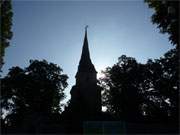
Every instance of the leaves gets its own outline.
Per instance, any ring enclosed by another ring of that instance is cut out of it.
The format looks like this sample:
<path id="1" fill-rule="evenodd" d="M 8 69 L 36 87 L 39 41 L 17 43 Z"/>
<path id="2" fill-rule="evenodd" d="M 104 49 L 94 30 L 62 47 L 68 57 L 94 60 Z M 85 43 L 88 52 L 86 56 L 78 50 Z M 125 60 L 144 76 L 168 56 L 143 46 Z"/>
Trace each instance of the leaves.
<path id="1" fill-rule="evenodd" d="M 101 85 L 104 89 L 103 94 L 103 105 L 107 106 L 109 112 L 114 113 L 127 120 L 129 119 L 133 120 L 135 117 L 142 116 L 146 115 L 146 117 L 159 119 L 166 120 L 170 118 L 175 120 L 175 117 L 177 117 L 178 111 L 178 93 L 179 88 L 178 83 L 179 85 L 178 76 L 178 49 L 172 49 L 159 59 L 153 60 L 148 60 L 146 64 L 137 63 L 137 62 L 134 58 L 123 55 L 118 59 L 118 62 L 111 67 L 109 67 L 103 72 L 105 77 L 100 79 Z"/>
<path id="2" fill-rule="evenodd" d="M 42 61 L 34 60 L 30 60 L 30 64 L 27 68 L 23 69 L 16 67 L 11 68 L 9 72 L 2 80 L 2 89 L 1 94 L 2 92 L 1 104 L 2 108 L 4 108 L 8 109 L 8 107 L 9 107 L 14 108 L 11 111 L 11 115 L 15 114 L 23 114 L 21 115 L 27 114 L 24 112 L 41 112 L 52 113 L 61 111 L 60 105 L 60 101 L 65 97 L 64 90 L 67 86 L 67 80 L 68 78 L 66 74 L 62 74 L 62 69 L 58 66 L 56 64 L 50 63 L 44 60 Z M 12 101 L 11 104 L 8 101 L 10 100 Z"/>
<path id="3" fill-rule="evenodd" d="M 155 11 L 151 18 L 153 23 L 153 24 L 157 24 L 157 26 L 160 30 L 161 33 L 168 33 L 169 35 L 169 39 L 173 45 L 175 45 L 179 46 L 179 18 L 178 20 L 179 14 L 179 1 L 168 1 L 164 0 L 160 1 L 150 0 L 145 0 L 145 1 L 149 6 L 149 7 L 154 9 Z"/>
<path id="4" fill-rule="evenodd" d="M 0 3 L 0 13 L 1 17 L 0 22 L 1 26 L 0 27 L 1 31 L 0 40 L 1 40 L 0 45 L 0 68 L 1 68 L 4 62 L 3 63 L 3 58 L 5 50 L 5 48 L 9 46 L 10 39 L 12 38 L 13 34 L 11 30 L 12 24 L 12 20 L 13 14 L 12 9 L 11 0 L 1 0 Z"/>

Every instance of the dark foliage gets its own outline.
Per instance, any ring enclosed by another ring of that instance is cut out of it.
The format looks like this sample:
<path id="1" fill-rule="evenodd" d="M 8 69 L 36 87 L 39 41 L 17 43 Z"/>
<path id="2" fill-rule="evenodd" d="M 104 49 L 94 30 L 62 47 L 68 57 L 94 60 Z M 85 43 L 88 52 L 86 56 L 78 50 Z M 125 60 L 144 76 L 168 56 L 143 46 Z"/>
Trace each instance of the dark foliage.
<path id="1" fill-rule="evenodd" d="M 59 113 L 61 110 L 60 105 L 60 101 L 65 97 L 64 90 L 67 86 L 67 75 L 62 74 L 62 69 L 58 66 L 56 64 L 50 63 L 44 60 L 42 61 L 34 60 L 30 60 L 30 64 L 27 68 L 23 69 L 16 67 L 11 68 L 9 72 L 1 81 L 2 86 L 1 93 L 1 118 L 4 110 L 8 111 L 8 114 L 5 119 L 6 125 L 15 126 L 15 127 L 20 126 L 31 123 L 36 119 L 43 119 L 42 115 L 47 115 L 54 113 Z"/>
<path id="2" fill-rule="evenodd" d="M 99 125 L 98 130 L 94 129 L 96 133 L 106 133 L 105 129 L 109 129 L 115 133 L 115 129 L 119 129 L 126 133 L 151 133 L 162 132 L 167 133 L 177 132 L 179 113 L 178 106 L 179 108 L 179 89 L 178 66 L 179 61 L 177 48 L 171 50 L 159 59 L 154 60 L 150 60 L 145 64 L 138 63 L 134 58 L 123 55 L 119 58 L 117 63 L 111 67 L 109 67 L 104 71 L 105 77 L 100 79 L 100 84 L 103 88 L 103 105 L 107 107 L 107 112 L 102 113 L 98 113 L 94 120 L 97 121 L 91 126 Z M 78 105 L 66 107 L 64 112 L 60 115 L 61 110 L 60 101 L 65 97 L 64 90 L 67 86 L 67 75 L 62 74 L 62 69 L 53 63 L 49 63 L 46 61 L 31 60 L 30 64 L 27 68 L 23 69 L 19 67 L 15 67 L 11 68 L 7 76 L 1 79 L 1 129 L 3 129 L 3 133 L 84 133 L 84 128 L 89 128 L 89 122 L 87 127 L 85 127 L 84 122 L 89 119 L 83 119 L 84 109 Z M 179 40 L 178 25 L 179 21 L 178 18 L 179 2 L 175 1 L 161 1 L 145 0 L 151 8 L 155 8 L 155 12 L 152 17 L 152 22 L 157 25 L 161 33 L 169 33 L 169 39 L 174 45 L 179 46 Z M 1 18 L 1 29 L 2 27 L 0 50 L 0 69 L 3 63 L 4 50 L 9 45 L 9 41 L 12 37 L 12 33 L 11 29 L 12 23 L 12 9 L 10 0 L 1 0 L 0 3 L 2 17 Z M 112 121 L 120 121 L 115 127 L 111 125 L 117 123 Z M 76 113 L 72 112 L 74 108 L 79 109 Z M 112 128 L 106 125 L 106 120 Z M 90 108 L 87 108 L 86 112 L 90 112 Z M 124 122 L 126 129 L 121 125 Z M 3 118 L 4 114 L 8 115 L 4 118 Z M 157 126 L 153 124 L 157 122 Z M 83 101 L 78 104 L 83 104 Z M 166 123 L 171 123 L 165 126 Z M 167 127 L 167 130 L 163 130 Z"/>
<path id="3" fill-rule="evenodd" d="M 103 104 L 107 107 L 109 112 L 113 113 L 122 119 L 134 121 L 147 118 L 151 121 L 171 121 L 173 122 L 178 121 L 178 101 L 179 97 L 178 92 L 179 94 L 178 65 L 178 52 L 176 49 L 172 49 L 159 59 L 155 60 L 149 60 L 146 64 L 142 64 L 138 63 L 134 58 L 128 57 L 124 55 L 119 58 L 117 63 L 111 67 L 109 67 L 104 71 L 105 77 L 101 79 L 101 84 L 104 89 L 103 96 Z"/>
<path id="4" fill-rule="evenodd" d="M 160 30 L 161 33 L 168 33 L 169 35 L 169 39 L 174 45 L 178 45 L 179 47 L 179 8 L 180 4 L 178 0 L 177 1 L 173 0 L 172 1 L 168 0 L 145 0 L 149 7 L 154 9 L 155 11 L 155 12 L 152 16 L 152 22 L 155 24 L 157 24 L 157 26 Z"/>
<path id="5" fill-rule="evenodd" d="M 1 0 L 0 3 L 0 26 L 1 24 L 0 29 L 1 33 L 0 34 L 0 41 L 1 39 L 0 44 L 0 68 L 1 68 L 4 62 L 3 63 L 3 58 L 5 50 L 5 48 L 9 46 L 9 41 L 12 37 L 13 34 L 11 30 L 12 24 L 12 15 L 13 17 L 12 7 L 11 0 Z"/>
<path id="6" fill-rule="evenodd" d="M 140 83 L 143 79 L 143 75 L 139 73 L 141 73 L 141 69 L 143 69 L 143 65 L 138 64 L 135 59 L 130 57 L 126 57 L 125 54 L 118 59 L 118 63 L 116 64 L 112 67 L 107 68 L 105 72 L 104 71 L 105 76 L 106 77 L 101 80 L 103 85 L 102 85 L 105 89 L 104 93 L 103 94 L 103 100 L 105 104 L 108 108 L 108 111 L 113 112 L 115 115 L 122 116 L 121 118 L 130 119 L 134 119 L 135 117 L 133 116 L 139 116 L 139 106 L 141 102 L 141 98 L 142 98 L 139 93 L 140 89 L 139 85 Z"/>

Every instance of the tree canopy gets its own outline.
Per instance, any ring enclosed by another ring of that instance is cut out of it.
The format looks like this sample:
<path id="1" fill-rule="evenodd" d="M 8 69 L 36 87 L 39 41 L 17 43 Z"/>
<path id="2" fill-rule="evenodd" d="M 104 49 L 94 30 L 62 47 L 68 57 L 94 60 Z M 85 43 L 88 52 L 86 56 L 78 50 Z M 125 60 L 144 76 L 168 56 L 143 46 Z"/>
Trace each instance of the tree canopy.
<path id="1" fill-rule="evenodd" d="M 155 11 L 153 15 L 152 16 L 152 20 L 153 24 L 157 24 L 157 26 L 160 30 L 161 33 L 168 33 L 169 35 L 169 40 L 175 45 L 179 46 L 179 3 L 180 5 L 179 1 L 161 0 L 145 0 L 149 7 L 154 9 Z"/>
<path id="2" fill-rule="evenodd" d="M 60 101 L 62 101 L 65 96 L 64 91 L 64 90 L 67 86 L 67 75 L 62 73 L 63 70 L 58 66 L 56 64 L 50 63 L 44 60 L 42 61 L 34 60 L 30 60 L 30 65 L 27 67 L 23 69 L 19 67 L 15 67 L 11 68 L 8 74 L 3 78 L 1 80 L 2 87 L 1 92 L 1 118 L 3 114 L 3 110 L 8 110 L 10 114 L 6 117 L 6 121 L 8 121 L 12 124 L 16 123 L 17 124 L 16 122 L 20 123 L 23 118 L 23 116 L 25 117 L 26 113 L 57 113 L 61 110 L 60 105 Z"/>
<path id="3" fill-rule="evenodd" d="M 148 62 L 144 64 L 138 63 L 134 58 L 123 55 L 119 57 L 118 62 L 111 67 L 108 67 L 104 72 L 105 77 L 101 79 L 101 84 L 104 89 L 103 94 L 103 105 L 107 106 L 107 110 L 121 118 L 125 118 L 127 120 L 131 119 L 132 120 L 136 120 L 142 117 L 146 117 L 152 120 L 161 120 L 159 121 L 168 120 L 173 120 L 175 121 L 178 117 L 178 96 L 179 91 L 178 68 L 178 53 L 177 49 L 172 49 L 159 59 L 153 60 L 148 60 Z"/>
<path id="4" fill-rule="evenodd" d="M 143 67 L 142 65 L 138 64 L 136 60 L 135 59 L 131 57 L 126 57 L 125 55 L 121 55 L 123 56 L 119 57 L 118 62 L 114 65 L 111 67 L 107 68 L 105 72 L 104 71 L 105 76 L 106 77 L 101 79 L 103 86 L 105 90 L 103 94 L 103 101 L 105 101 L 105 105 L 107 105 L 108 111 L 112 112 L 119 116 L 122 116 L 122 118 L 128 118 L 130 119 L 137 115 L 138 118 L 139 110 L 139 105 L 141 101 L 141 98 L 138 93 L 139 91 L 139 86 L 138 86 L 142 79 L 142 76 L 140 71 Z"/>
<path id="5" fill-rule="evenodd" d="M 0 39 L 1 40 L 0 43 L 0 70 L 4 62 L 3 61 L 3 57 L 5 52 L 5 48 L 9 46 L 9 42 L 12 37 L 13 34 L 11 29 L 12 25 L 12 20 L 13 14 L 11 0 L 1 0 L 0 3 L 0 25 L 1 23 L 0 30 L 1 30 Z"/>

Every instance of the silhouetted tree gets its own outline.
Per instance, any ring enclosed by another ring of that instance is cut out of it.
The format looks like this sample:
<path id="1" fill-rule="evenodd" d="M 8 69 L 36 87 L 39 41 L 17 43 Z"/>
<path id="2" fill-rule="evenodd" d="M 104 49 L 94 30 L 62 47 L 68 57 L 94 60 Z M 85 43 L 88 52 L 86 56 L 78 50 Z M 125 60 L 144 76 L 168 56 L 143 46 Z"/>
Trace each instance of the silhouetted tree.
<path id="1" fill-rule="evenodd" d="M 104 89 L 103 94 L 103 103 L 107 108 L 108 111 L 128 120 L 136 120 L 143 117 L 153 121 L 156 120 L 161 121 L 165 121 L 178 122 L 178 112 L 179 114 L 178 108 L 179 90 L 178 67 L 178 53 L 177 49 L 173 49 L 169 51 L 163 56 L 159 59 L 154 60 L 150 60 L 145 64 L 137 63 L 135 59 L 130 57 L 123 55 L 119 58 L 117 63 L 111 67 L 108 67 L 104 72 L 105 77 L 101 79 L 101 84 Z"/>
<path id="2" fill-rule="evenodd" d="M 42 61 L 34 60 L 30 60 L 30 64 L 27 68 L 23 69 L 16 67 L 11 68 L 8 74 L 2 79 L 1 104 L 1 111 L 2 113 L 3 109 L 9 111 L 9 116 L 8 114 L 5 120 L 5 121 L 12 126 L 22 126 L 22 123 L 27 125 L 29 121 L 26 123 L 24 121 L 28 116 L 29 118 L 28 113 L 31 117 L 32 115 L 32 121 L 36 121 L 42 114 L 46 114 L 57 113 L 61 110 L 60 105 L 60 101 L 65 97 L 64 92 L 64 90 L 67 86 L 67 75 L 63 74 L 62 73 L 62 69 L 58 66 L 56 64 L 50 63 L 44 60 Z"/>
<path id="3" fill-rule="evenodd" d="M 131 57 L 126 57 L 125 55 L 121 55 L 123 56 L 119 57 L 118 62 L 114 65 L 112 67 L 108 67 L 104 73 L 106 77 L 101 79 L 102 83 L 103 88 L 104 86 L 103 100 L 106 106 L 108 111 L 112 112 L 116 115 L 127 120 L 134 120 L 140 116 L 140 104 L 142 101 L 142 97 L 140 93 L 140 82 L 142 82 L 143 78 L 142 72 L 143 68 L 144 68 L 142 64 L 137 63 L 135 59 Z"/>
<path id="4" fill-rule="evenodd" d="M 169 40 L 170 40 L 172 44 L 176 45 L 176 48 L 169 51 L 162 57 L 159 59 L 153 60 L 155 61 L 149 60 L 147 63 L 147 67 L 150 72 L 149 71 L 150 82 L 151 86 L 150 91 L 146 92 L 147 94 L 146 98 L 148 98 L 148 105 L 146 104 L 145 103 L 144 108 L 148 109 L 148 115 L 155 116 L 159 118 L 162 120 L 167 118 L 174 121 L 178 121 L 178 116 L 179 110 L 178 112 L 179 87 L 178 68 L 179 60 L 178 56 L 179 38 L 179 1 L 171 1 L 165 0 L 157 1 L 149 0 L 145 0 L 149 7 L 154 9 L 156 11 L 155 12 L 152 16 L 152 22 L 157 25 L 158 29 L 159 28 L 161 33 L 168 33 L 169 35 Z"/>
<path id="5" fill-rule="evenodd" d="M 179 47 L 179 7 L 180 5 L 179 1 L 172 0 L 174 1 L 166 0 L 145 0 L 149 7 L 154 9 L 155 11 L 153 15 L 152 16 L 152 22 L 155 24 L 157 24 L 157 26 L 160 30 L 161 33 L 168 33 L 169 35 L 169 39 L 174 45 L 178 45 Z"/>
<path id="6" fill-rule="evenodd" d="M 12 24 L 12 18 L 13 14 L 12 9 L 11 0 L 1 0 L 0 3 L 0 26 L 1 24 L 0 29 L 1 33 L 0 34 L 0 41 L 1 39 L 0 44 L 0 70 L 2 66 L 4 62 L 3 63 L 3 58 L 5 50 L 5 48 L 9 46 L 9 41 L 12 37 L 13 34 L 11 30 Z"/>
<path id="7" fill-rule="evenodd" d="M 167 120 L 176 121 L 178 117 L 178 109 L 179 103 L 178 105 L 179 93 L 179 88 L 178 67 L 178 53 L 177 49 L 173 49 L 169 51 L 164 55 L 164 56 L 159 59 L 153 60 L 155 61 L 149 60 L 146 65 L 147 67 L 148 74 L 147 79 L 150 80 L 144 84 L 149 87 L 148 88 L 145 92 L 146 94 L 145 99 L 149 99 L 145 101 L 145 108 L 148 108 L 147 112 L 150 116 L 155 117 L 157 117 L 162 120 Z"/>

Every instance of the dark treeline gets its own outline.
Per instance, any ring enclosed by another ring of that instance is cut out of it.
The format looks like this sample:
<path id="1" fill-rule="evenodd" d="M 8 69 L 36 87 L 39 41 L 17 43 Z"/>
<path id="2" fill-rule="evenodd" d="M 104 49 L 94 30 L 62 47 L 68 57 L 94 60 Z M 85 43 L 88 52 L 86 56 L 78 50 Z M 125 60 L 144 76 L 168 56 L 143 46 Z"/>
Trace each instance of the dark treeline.
<path id="1" fill-rule="evenodd" d="M 178 109 L 179 105 L 179 95 L 178 62 L 178 53 L 177 49 L 172 49 L 159 59 L 154 60 L 150 60 L 145 64 L 138 63 L 134 58 L 123 55 L 119 57 L 118 62 L 111 67 L 109 67 L 103 72 L 105 76 L 99 80 L 100 84 L 103 89 L 102 100 L 103 106 L 107 106 L 107 112 L 103 113 L 99 116 L 98 121 L 124 121 L 132 123 L 145 123 L 147 124 L 158 123 L 162 124 L 169 123 L 174 126 L 177 133 L 179 118 L 179 113 Z M 62 74 L 62 69 L 53 63 L 49 63 L 46 61 L 31 60 L 30 64 L 27 68 L 23 69 L 19 67 L 13 67 L 5 77 L 1 79 L 1 127 L 3 133 L 47 133 L 63 133 L 67 131 L 63 128 L 69 119 L 66 115 L 66 110 L 62 113 L 61 105 L 63 105 L 61 102 L 65 96 L 64 91 L 67 85 L 67 75 Z M 59 126 L 55 129 L 54 125 Z"/>
<path id="2" fill-rule="evenodd" d="M 126 120 L 127 121 L 141 121 L 141 120 L 149 122 L 178 122 L 179 112 L 178 113 L 179 93 L 178 66 L 177 60 L 178 62 L 178 53 L 177 49 L 172 49 L 159 59 L 152 60 L 148 60 L 146 64 L 142 64 L 137 62 L 134 58 L 123 55 L 119 57 L 118 62 L 111 67 L 108 67 L 104 72 L 105 77 L 101 79 L 101 85 L 104 89 L 102 99 L 103 97 L 103 103 L 107 108 L 107 112 L 113 113 L 117 118 Z"/>
<path id="3" fill-rule="evenodd" d="M 2 130 L 6 132 L 6 131 L 10 130 L 18 132 L 36 132 L 34 128 L 41 125 L 38 125 L 47 121 L 51 122 L 54 117 L 58 117 L 58 113 L 62 112 L 61 108 L 59 104 L 65 97 L 64 90 L 67 86 L 67 78 L 68 78 L 66 74 L 62 74 L 62 69 L 58 66 L 56 64 L 50 63 L 44 60 L 42 61 L 34 60 L 30 60 L 30 64 L 27 68 L 23 69 L 19 67 L 15 67 L 11 68 L 9 72 L 1 81 L 1 122 Z M 2 115 L 7 115 L 6 117 L 4 116 Z"/>

